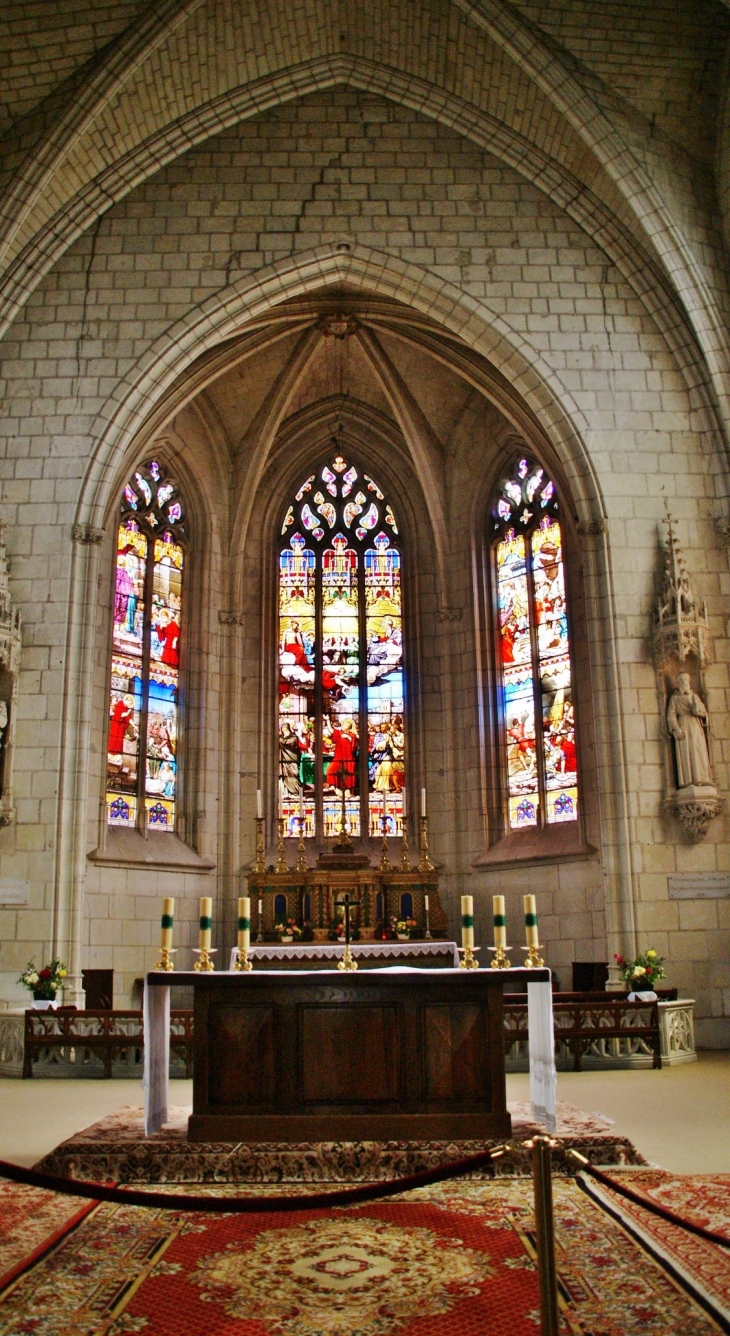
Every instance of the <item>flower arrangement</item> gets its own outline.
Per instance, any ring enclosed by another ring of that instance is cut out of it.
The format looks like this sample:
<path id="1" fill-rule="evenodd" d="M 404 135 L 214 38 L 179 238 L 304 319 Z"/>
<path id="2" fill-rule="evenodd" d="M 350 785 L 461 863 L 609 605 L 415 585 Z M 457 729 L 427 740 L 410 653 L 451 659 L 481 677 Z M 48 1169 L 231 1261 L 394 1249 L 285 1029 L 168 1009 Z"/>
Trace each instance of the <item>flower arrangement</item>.
<path id="1" fill-rule="evenodd" d="M 54 1000 L 57 991 L 61 990 L 64 986 L 63 981 L 67 974 L 66 968 L 59 959 L 54 958 L 48 965 L 38 971 L 32 959 L 17 981 L 31 992 L 36 1000 Z"/>
<path id="2" fill-rule="evenodd" d="M 274 924 L 274 930 L 281 939 L 290 937 L 295 941 L 299 940 L 302 935 L 302 929 L 292 917 Z"/>
<path id="3" fill-rule="evenodd" d="M 394 926 L 395 933 L 400 937 L 407 936 L 410 938 L 417 929 L 417 921 L 409 916 L 408 918 L 396 920 Z"/>
<path id="4" fill-rule="evenodd" d="M 614 957 L 625 982 L 629 984 L 634 991 L 653 991 L 656 982 L 665 977 L 664 970 L 664 958 L 660 957 L 654 949 L 649 949 L 643 954 L 639 954 L 633 961 L 628 961 L 618 954 Z"/>
<path id="5" fill-rule="evenodd" d="M 344 918 L 332 919 L 328 936 L 329 940 L 337 942 L 345 940 L 345 922 Z M 359 930 L 355 922 L 351 918 L 350 923 L 350 942 L 358 941 L 360 936 Z"/>

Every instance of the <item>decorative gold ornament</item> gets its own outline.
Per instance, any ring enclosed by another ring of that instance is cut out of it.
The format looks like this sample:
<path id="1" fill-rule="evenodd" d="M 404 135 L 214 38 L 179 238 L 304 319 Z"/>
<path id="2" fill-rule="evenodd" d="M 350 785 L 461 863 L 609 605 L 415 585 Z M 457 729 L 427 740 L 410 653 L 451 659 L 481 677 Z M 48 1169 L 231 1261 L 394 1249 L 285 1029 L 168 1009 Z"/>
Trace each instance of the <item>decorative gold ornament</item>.
<path id="1" fill-rule="evenodd" d="M 429 856 L 428 833 L 428 828 L 427 817 L 422 815 L 420 819 L 420 858 L 418 866 L 419 870 L 423 872 L 434 871 L 434 866 Z"/>
<path id="2" fill-rule="evenodd" d="M 520 948 L 527 953 L 526 959 L 524 965 L 525 968 L 541 968 L 545 967 L 545 962 L 538 952 L 544 947 L 538 942 L 531 945 Z"/>
<path id="3" fill-rule="evenodd" d="M 498 969 L 511 968 L 511 963 L 506 954 L 506 951 L 512 949 L 511 947 L 500 947 L 489 947 L 488 950 L 494 953 L 494 957 L 491 962 L 491 968 Z"/>
<path id="4" fill-rule="evenodd" d="M 266 869 L 264 855 L 264 817 L 256 817 L 256 859 L 253 870 L 257 873 L 265 873 Z"/>
<path id="5" fill-rule="evenodd" d="M 253 967 L 248 955 L 247 951 L 240 952 L 234 966 L 234 970 L 237 972 L 247 972 L 252 971 Z"/>
<path id="6" fill-rule="evenodd" d="M 357 963 L 352 954 L 349 943 L 346 943 L 342 958 L 338 962 L 337 969 L 342 972 L 346 971 L 349 972 L 356 971 L 358 967 Z"/>
<path id="7" fill-rule="evenodd" d="M 289 871 L 286 861 L 284 836 L 285 826 L 285 822 L 283 818 L 279 818 L 278 823 L 278 847 L 277 852 L 278 856 L 275 870 L 277 874 L 285 873 Z"/>
<path id="8" fill-rule="evenodd" d="M 482 948 L 476 947 L 459 947 L 458 950 L 462 958 L 458 964 L 461 969 L 473 970 L 481 968 L 476 957 L 476 953 Z"/>
<path id="9" fill-rule="evenodd" d="M 169 972 L 174 971 L 174 964 L 171 958 L 174 954 L 176 949 L 175 948 L 160 948 L 160 955 L 159 959 L 153 969 L 160 971 Z"/>
<path id="10" fill-rule="evenodd" d="M 216 952 L 216 948 L 196 948 L 195 951 L 199 958 L 194 965 L 194 972 L 210 972 L 214 971 L 215 967 L 211 957 Z"/>

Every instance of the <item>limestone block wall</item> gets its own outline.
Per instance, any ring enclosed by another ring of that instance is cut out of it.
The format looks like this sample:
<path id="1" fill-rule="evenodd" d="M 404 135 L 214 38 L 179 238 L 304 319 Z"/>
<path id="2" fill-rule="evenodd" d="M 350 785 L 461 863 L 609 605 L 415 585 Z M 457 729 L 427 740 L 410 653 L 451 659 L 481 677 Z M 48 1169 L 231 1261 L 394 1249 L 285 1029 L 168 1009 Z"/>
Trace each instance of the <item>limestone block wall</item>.
<path id="1" fill-rule="evenodd" d="M 718 659 L 708 676 L 719 786 L 727 793 L 730 721 L 727 666 L 728 562 L 714 528 L 723 474 L 700 398 L 651 315 L 595 242 L 531 183 L 456 133 L 380 97 L 338 89 L 307 96 L 245 121 L 186 154 L 116 204 L 57 261 L 3 341 L 2 512 L 7 525 L 14 597 L 24 614 L 24 644 L 16 751 L 17 824 L 0 832 L 0 877 L 30 881 L 29 909 L 0 908 L 0 969 L 4 996 L 17 997 L 13 980 L 30 955 L 49 951 L 58 917 L 59 763 L 69 700 L 81 692 L 89 707 L 85 819 L 76 856 L 86 886 L 81 933 L 84 965 L 114 965 L 120 1004 L 153 958 L 159 898 L 176 895 L 181 938 L 192 941 L 198 896 L 214 886 L 221 917 L 235 895 L 237 867 L 249 858 L 261 715 L 259 551 L 232 521 L 248 459 L 213 467 L 216 427 L 191 412 L 157 428 L 178 453 L 205 522 L 201 556 L 208 621 L 200 642 L 199 796 L 190 841 L 216 867 L 210 872 L 99 866 L 85 859 L 97 846 L 99 785 L 104 749 L 104 620 L 109 608 L 108 552 L 95 545 L 95 585 L 85 596 L 95 636 L 93 682 L 82 681 L 68 655 L 74 543 L 71 536 L 83 484 L 107 424 L 100 419 L 157 344 L 170 366 L 184 354 L 176 330 L 206 303 L 232 304 L 243 325 L 258 276 L 287 271 L 323 246 L 371 256 L 371 289 L 378 290 L 378 263 L 397 262 L 410 283 L 435 282 L 492 334 L 502 376 L 547 404 L 543 426 L 563 464 L 577 512 L 588 487 L 562 441 L 570 422 L 607 522 L 607 577 L 591 598 L 591 639 L 586 651 L 598 700 L 606 661 L 615 659 L 618 689 L 600 705 L 621 739 L 623 761 L 610 780 L 625 804 L 628 835 L 620 851 L 604 793 L 595 797 L 595 855 L 545 864 L 486 867 L 482 861 L 490 843 L 481 789 L 483 624 L 474 606 L 481 517 L 475 498 L 492 474 L 496 426 L 485 407 L 464 420 L 443 445 L 443 480 L 448 502 L 450 620 L 438 620 L 438 598 L 425 592 L 423 709 L 426 777 L 431 800 L 433 853 L 444 866 L 447 906 L 453 914 L 465 888 L 475 893 L 478 931 L 486 945 L 492 892 L 507 892 L 512 935 L 519 946 L 518 896 L 537 889 L 548 957 L 567 986 L 571 959 L 606 959 L 606 889 L 620 853 L 632 874 L 637 944 L 667 952 L 670 980 L 698 998 L 699 1040 L 717 1044 L 730 1040 L 729 901 L 669 902 L 666 877 L 672 870 L 728 870 L 727 818 L 716 821 L 702 846 L 689 846 L 663 815 L 662 727 L 648 645 L 664 497 L 670 502 L 696 593 L 707 599 Z M 131 446 L 108 480 L 106 525 L 135 454 Z M 236 765 L 220 774 L 222 737 L 236 726 Z M 244 553 L 249 579 L 231 592 L 230 553 Z M 217 614 L 231 609 L 243 619 L 222 629 Z M 221 675 L 233 672 L 232 696 L 221 698 Z M 592 559 L 581 549 L 588 584 Z"/>

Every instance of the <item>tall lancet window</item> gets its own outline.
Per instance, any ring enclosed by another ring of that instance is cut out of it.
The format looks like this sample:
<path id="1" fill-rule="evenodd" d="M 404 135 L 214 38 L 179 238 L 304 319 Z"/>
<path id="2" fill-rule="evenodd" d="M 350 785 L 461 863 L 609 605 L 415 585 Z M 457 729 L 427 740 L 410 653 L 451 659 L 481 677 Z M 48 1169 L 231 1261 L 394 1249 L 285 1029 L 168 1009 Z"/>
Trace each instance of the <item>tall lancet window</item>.
<path id="1" fill-rule="evenodd" d="M 137 468 L 124 488 L 117 534 L 113 615 L 106 795 L 107 821 L 112 827 L 147 827 L 161 831 L 173 831 L 176 824 L 180 642 L 182 619 L 182 591 L 185 550 L 184 512 L 176 486 L 159 463 L 153 460 Z"/>
<path id="2" fill-rule="evenodd" d="M 556 489 L 543 467 L 527 457 L 517 458 L 510 473 L 499 481 L 492 502 L 490 520 L 498 618 L 498 656 L 500 664 L 499 714 L 507 798 L 507 823 L 510 831 L 577 820 L 578 812 L 577 762 L 570 646 L 559 501 Z"/>
<path id="3" fill-rule="evenodd" d="M 402 834 L 405 755 L 401 562 L 395 513 L 377 483 L 339 453 L 303 480 L 283 518 L 279 556 L 279 809 L 288 837 L 298 836 L 302 818 L 306 837 L 334 837 L 340 829 L 343 799 L 351 835 L 380 836 L 384 814 L 389 835 Z"/>

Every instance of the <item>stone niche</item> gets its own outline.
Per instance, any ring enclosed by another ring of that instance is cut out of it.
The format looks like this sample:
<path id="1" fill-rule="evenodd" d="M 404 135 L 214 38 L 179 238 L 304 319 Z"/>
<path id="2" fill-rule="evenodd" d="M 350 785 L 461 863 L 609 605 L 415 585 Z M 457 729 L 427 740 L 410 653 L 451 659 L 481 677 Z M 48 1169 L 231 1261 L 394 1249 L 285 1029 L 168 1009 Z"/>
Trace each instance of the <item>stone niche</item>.
<path id="1" fill-rule="evenodd" d="M 705 838 L 711 822 L 723 811 L 724 801 L 716 787 L 712 751 L 712 733 L 704 675 L 706 666 L 713 661 L 713 647 L 705 605 L 700 606 L 695 598 L 676 535 L 671 515 L 667 512 L 664 568 L 660 593 L 655 610 L 653 649 L 665 741 L 666 809 L 669 816 L 678 822 L 693 844 Z"/>

